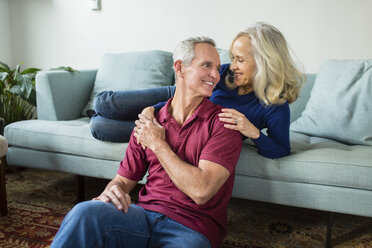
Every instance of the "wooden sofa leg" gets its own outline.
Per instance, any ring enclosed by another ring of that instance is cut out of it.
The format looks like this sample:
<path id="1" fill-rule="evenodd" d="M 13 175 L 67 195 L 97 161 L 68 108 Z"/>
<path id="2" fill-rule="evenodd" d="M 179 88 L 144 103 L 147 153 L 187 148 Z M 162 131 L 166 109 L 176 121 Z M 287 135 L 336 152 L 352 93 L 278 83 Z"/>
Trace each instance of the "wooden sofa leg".
<path id="1" fill-rule="evenodd" d="M 77 201 L 78 203 L 84 201 L 85 199 L 85 191 L 84 176 L 78 175 L 77 176 Z"/>
<path id="2" fill-rule="evenodd" d="M 327 248 L 331 248 L 332 229 L 334 213 L 333 212 L 329 212 L 328 215 L 327 231 L 326 236 L 326 242 L 325 247 Z"/>
<path id="3" fill-rule="evenodd" d="M 0 163 L 0 215 L 2 216 L 6 216 L 8 211 L 7 206 L 6 189 L 5 172 L 6 158 L 4 157 L 2 157 Z"/>

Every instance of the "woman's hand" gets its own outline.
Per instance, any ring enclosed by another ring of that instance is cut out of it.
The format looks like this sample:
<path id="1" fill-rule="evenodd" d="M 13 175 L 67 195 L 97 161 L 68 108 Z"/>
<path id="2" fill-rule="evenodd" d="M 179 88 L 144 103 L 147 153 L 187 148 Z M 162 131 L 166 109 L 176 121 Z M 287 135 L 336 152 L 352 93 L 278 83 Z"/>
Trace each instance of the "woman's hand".
<path id="1" fill-rule="evenodd" d="M 219 114 L 220 120 L 220 121 L 225 122 L 224 127 L 231 129 L 240 131 L 242 135 L 252 139 L 256 139 L 259 138 L 260 134 L 260 130 L 255 127 L 245 116 L 245 115 L 234 109 L 229 109 L 226 108 L 222 109 L 222 113 Z"/>
<path id="2" fill-rule="evenodd" d="M 150 106 L 151 107 L 147 107 L 142 110 L 141 115 L 144 115 L 147 119 L 152 120 L 154 118 L 154 114 L 155 108 Z M 138 130 L 139 126 L 136 124 L 139 123 L 140 123 L 138 119 L 135 123 L 136 125 L 137 126 L 133 129 L 136 131 L 136 127 Z M 143 149 L 145 150 L 146 148 L 147 147 L 142 144 L 141 144 Z M 138 139 L 137 140 L 137 144 L 139 144 L 140 143 Z M 136 136 L 135 134 L 134 136 Z"/>
<path id="3" fill-rule="evenodd" d="M 143 109 L 141 113 L 141 114 L 145 116 L 149 119 L 152 120 L 154 118 L 154 114 L 155 108 L 153 107 L 147 107 Z"/>
<path id="4" fill-rule="evenodd" d="M 158 145 L 163 141 L 165 141 L 165 129 L 157 122 L 156 118 L 148 119 L 145 115 L 141 114 L 139 114 L 139 120 L 135 121 L 136 126 L 134 129 L 135 132 L 134 135 L 137 140 L 138 141 L 136 142 L 141 144 L 143 148 L 147 147 L 152 150 L 156 149 L 157 145 Z"/>

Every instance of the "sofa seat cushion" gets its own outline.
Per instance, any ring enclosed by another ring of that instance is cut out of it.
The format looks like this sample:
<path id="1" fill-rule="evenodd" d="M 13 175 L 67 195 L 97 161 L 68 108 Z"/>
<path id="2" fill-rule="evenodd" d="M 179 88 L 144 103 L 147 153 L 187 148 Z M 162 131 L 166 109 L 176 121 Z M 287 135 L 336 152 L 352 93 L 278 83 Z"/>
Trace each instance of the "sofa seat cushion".
<path id="1" fill-rule="evenodd" d="M 291 144 L 292 148 L 291 155 L 283 158 L 272 160 L 259 155 L 254 147 L 244 143 L 236 170 L 236 174 L 261 178 L 283 181 L 325 185 L 372 190 L 372 163 L 372 154 L 370 146 L 358 145 L 350 146 L 327 139 L 308 136 L 300 133 L 291 132 Z"/>
<path id="2" fill-rule="evenodd" d="M 32 149 L 41 151 L 61 153 L 88 157 L 111 160 L 121 161 L 124 157 L 127 143 L 119 143 L 103 142 L 96 139 L 91 135 L 89 124 L 89 118 L 85 117 L 76 120 L 66 121 L 27 120 L 13 123 L 5 127 L 5 136 L 7 139 L 9 144 L 13 146 Z"/>

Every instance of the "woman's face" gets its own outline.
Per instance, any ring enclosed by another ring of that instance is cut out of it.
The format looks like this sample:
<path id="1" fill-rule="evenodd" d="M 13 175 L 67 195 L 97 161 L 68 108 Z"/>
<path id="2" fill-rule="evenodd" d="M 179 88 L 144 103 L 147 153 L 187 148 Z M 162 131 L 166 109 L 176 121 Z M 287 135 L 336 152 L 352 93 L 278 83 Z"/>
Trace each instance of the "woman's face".
<path id="1" fill-rule="evenodd" d="M 243 35 L 236 39 L 232 45 L 231 53 L 232 55 L 230 68 L 235 74 L 235 84 L 240 87 L 241 85 L 244 88 L 252 88 L 252 81 L 255 71 L 256 66 L 255 61 L 251 53 L 251 42 L 249 37 Z"/>

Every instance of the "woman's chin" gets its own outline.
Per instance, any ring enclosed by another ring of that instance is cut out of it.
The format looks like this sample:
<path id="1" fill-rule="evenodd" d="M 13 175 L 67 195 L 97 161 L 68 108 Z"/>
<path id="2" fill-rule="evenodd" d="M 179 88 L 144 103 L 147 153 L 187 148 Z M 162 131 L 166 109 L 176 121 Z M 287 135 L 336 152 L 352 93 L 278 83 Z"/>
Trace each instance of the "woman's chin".
<path id="1" fill-rule="evenodd" d="M 234 82 L 234 83 L 236 87 L 240 87 L 244 84 L 242 84 L 238 82 Z"/>
<path id="2" fill-rule="evenodd" d="M 244 80 L 240 79 L 242 78 L 236 79 L 235 77 L 234 84 L 237 86 L 242 86 L 244 84 Z"/>
<path id="3" fill-rule="evenodd" d="M 240 81 L 236 81 L 234 82 L 237 87 L 248 87 L 249 83 L 246 82 L 242 80 L 238 80 Z"/>

